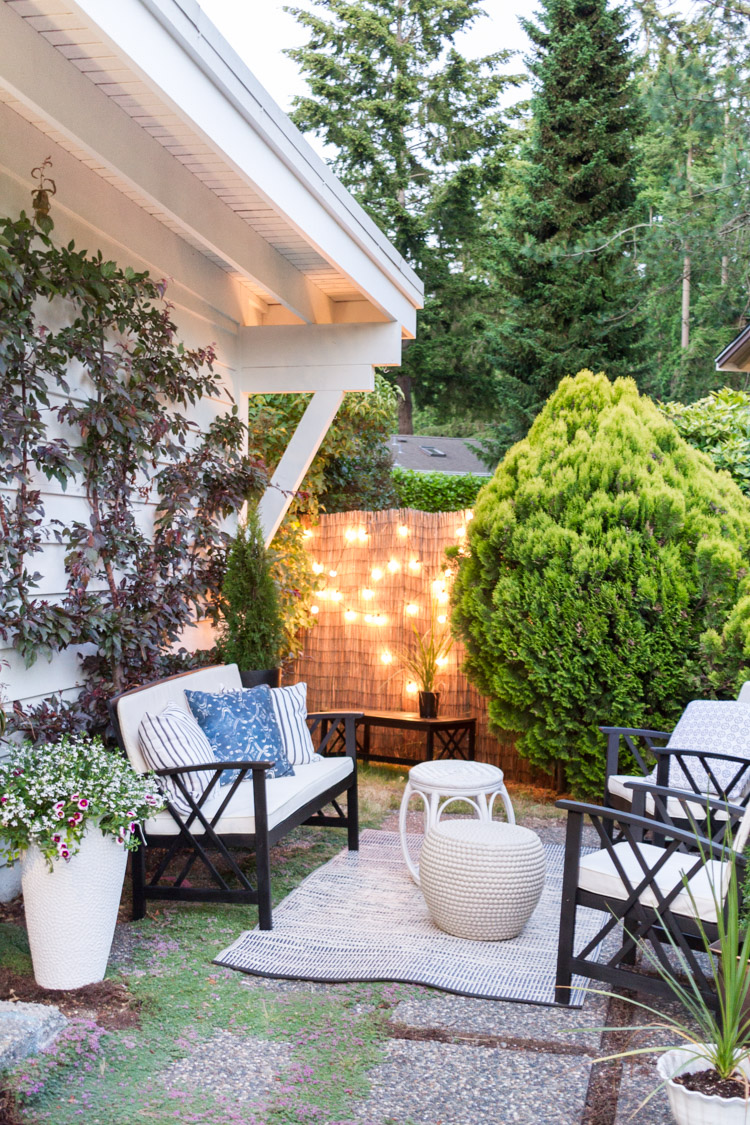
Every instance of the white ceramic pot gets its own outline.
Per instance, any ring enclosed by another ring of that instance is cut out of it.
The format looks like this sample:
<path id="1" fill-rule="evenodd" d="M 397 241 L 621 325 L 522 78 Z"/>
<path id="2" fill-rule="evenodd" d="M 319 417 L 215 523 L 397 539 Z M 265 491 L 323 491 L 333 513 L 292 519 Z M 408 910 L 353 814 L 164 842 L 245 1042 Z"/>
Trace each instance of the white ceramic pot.
<path id="1" fill-rule="evenodd" d="M 96 827 L 91 827 L 85 834 L 79 851 L 66 860 L 55 859 L 52 870 L 39 849 L 33 844 L 21 857 L 21 872 L 25 914 L 35 978 L 40 986 L 49 989 L 74 989 L 103 979 L 112 943 L 127 861 L 127 851 L 114 837 L 105 835 Z"/>
<path id="2" fill-rule="evenodd" d="M 726 1099 L 713 1095 L 709 1096 L 697 1091 L 692 1091 L 670 1080 L 677 1075 L 695 1072 L 706 1068 L 706 1061 L 695 1057 L 698 1048 L 677 1048 L 667 1052 L 658 1059 L 657 1067 L 660 1077 L 665 1081 L 671 1111 L 677 1125 L 750 1125 L 750 1102 L 741 1097 Z M 750 1076 L 750 1060 L 746 1059 L 741 1065 L 746 1075 Z"/>

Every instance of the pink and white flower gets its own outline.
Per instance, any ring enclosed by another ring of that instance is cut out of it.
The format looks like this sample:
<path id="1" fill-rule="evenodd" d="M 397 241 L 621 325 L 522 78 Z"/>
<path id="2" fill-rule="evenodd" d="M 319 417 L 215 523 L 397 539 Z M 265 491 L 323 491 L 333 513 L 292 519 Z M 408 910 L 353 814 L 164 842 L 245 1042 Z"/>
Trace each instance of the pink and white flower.
<path id="1" fill-rule="evenodd" d="M 78 810 L 85 810 L 89 807 L 90 801 L 85 798 L 81 798 L 78 802 Z"/>

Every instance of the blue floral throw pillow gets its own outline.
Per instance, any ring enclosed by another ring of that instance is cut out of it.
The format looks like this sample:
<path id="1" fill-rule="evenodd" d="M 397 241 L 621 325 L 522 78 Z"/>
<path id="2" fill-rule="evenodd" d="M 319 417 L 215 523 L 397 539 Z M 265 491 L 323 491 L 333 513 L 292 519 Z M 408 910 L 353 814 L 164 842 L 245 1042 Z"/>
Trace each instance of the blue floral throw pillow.
<path id="1" fill-rule="evenodd" d="M 274 762 L 273 767 L 265 773 L 268 778 L 293 776 L 294 772 L 285 755 L 283 742 L 268 686 L 262 685 L 250 690 L 233 690 L 214 693 L 186 689 L 185 694 L 190 710 L 211 744 L 218 761 L 253 761 Z M 236 778 L 238 771 L 224 770 L 219 784 L 226 785 Z"/>

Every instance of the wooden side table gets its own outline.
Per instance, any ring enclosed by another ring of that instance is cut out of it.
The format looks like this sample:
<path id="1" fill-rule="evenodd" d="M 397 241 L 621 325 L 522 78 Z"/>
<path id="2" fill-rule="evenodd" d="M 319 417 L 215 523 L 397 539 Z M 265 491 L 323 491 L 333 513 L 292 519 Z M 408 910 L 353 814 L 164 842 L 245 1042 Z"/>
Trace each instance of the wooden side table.
<path id="1" fill-rule="evenodd" d="M 370 761 L 393 764 L 402 764 L 443 759 L 460 759 L 473 762 L 475 755 L 476 729 L 476 717 L 468 714 L 431 719 L 421 718 L 417 712 L 386 711 L 365 711 L 357 723 L 357 731 L 362 730 L 362 738 L 356 743 L 364 763 Z M 422 732 L 426 734 L 425 758 L 419 759 L 371 753 L 370 731 L 372 727 L 378 727 Z"/>

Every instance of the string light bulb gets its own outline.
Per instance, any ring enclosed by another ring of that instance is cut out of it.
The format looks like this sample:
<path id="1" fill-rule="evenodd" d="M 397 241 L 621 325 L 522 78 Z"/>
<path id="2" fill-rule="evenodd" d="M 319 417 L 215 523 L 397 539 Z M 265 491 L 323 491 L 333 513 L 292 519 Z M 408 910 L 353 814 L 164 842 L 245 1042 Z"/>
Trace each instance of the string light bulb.
<path id="1" fill-rule="evenodd" d="M 329 571 L 329 576 L 333 578 L 337 577 L 337 571 L 338 570 L 332 569 L 330 570 Z"/>
<path id="2" fill-rule="evenodd" d="M 414 558 L 409 563 L 409 567 L 412 571 L 417 572 L 420 570 L 421 565 L 420 560 Z"/>
<path id="3" fill-rule="evenodd" d="M 307 529 L 303 531 L 303 538 L 305 539 L 309 539 L 313 537 L 313 531 L 309 529 Z"/>
<path id="4" fill-rule="evenodd" d="M 381 658 L 382 662 L 387 665 L 391 664 L 393 660 L 393 655 L 387 650 L 382 653 Z"/>
<path id="5" fill-rule="evenodd" d="M 317 563 L 313 563 L 312 569 L 314 574 L 318 575 L 322 573 L 324 569 L 323 564 L 315 562 Z"/>
<path id="6" fill-rule="evenodd" d="M 344 536 L 346 541 L 349 542 L 355 541 L 358 537 L 358 534 L 356 530 L 351 528 L 345 530 Z"/>
<path id="7" fill-rule="evenodd" d="M 391 558 L 387 564 L 387 568 L 390 573 L 397 573 L 400 569 L 400 564 L 395 558 Z"/>
<path id="8" fill-rule="evenodd" d="M 442 614 L 437 617 L 437 622 L 440 624 L 445 624 L 447 620 L 447 616 L 444 614 Z"/>
<path id="9" fill-rule="evenodd" d="M 373 590 L 369 588 L 366 588 L 361 591 L 361 595 L 364 600 L 371 600 L 374 596 Z"/>
<path id="10" fill-rule="evenodd" d="M 456 530 L 455 534 L 456 538 L 463 539 L 466 535 L 466 529 L 464 525 L 460 525 Z"/>
<path id="11" fill-rule="evenodd" d="M 409 528 L 405 525 L 401 524 L 397 529 L 397 534 L 402 538 L 406 538 L 409 534 Z"/>
<path id="12" fill-rule="evenodd" d="M 470 521 L 474 518 L 474 514 L 473 510 L 467 510 L 466 514 L 465 515 L 465 522 L 469 522 Z"/>
<path id="13" fill-rule="evenodd" d="M 416 616 L 419 611 L 419 606 L 413 603 L 409 603 L 411 604 L 406 605 L 405 610 L 406 614 L 410 616 Z"/>
<path id="14" fill-rule="evenodd" d="M 417 694 L 419 690 L 418 685 L 415 681 L 409 681 L 406 685 L 406 692 L 410 694 Z"/>
<path id="15" fill-rule="evenodd" d="M 357 617 L 357 613 L 349 608 L 345 613 L 344 616 L 345 621 L 350 622 L 355 621 Z"/>
<path id="16" fill-rule="evenodd" d="M 310 609 L 310 613 L 313 615 L 317 615 L 319 612 L 319 607 L 316 605 L 311 605 Z"/>
<path id="17" fill-rule="evenodd" d="M 448 656 L 443 656 L 437 658 L 435 662 L 438 667 L 444 667 L 448 662 Z"/>
<path id="18" fill-rule="evenodd" d="M 368 535 L 366 528 L 360 527 L 356 533 L 356 537 L 358 541 L 363 543 L 367 541 Z"/>
<path id="19" fill-rule="evenodd" d="M 378 581 L 382 579 L 384 574 L 383 570 L 379 567 L 374 567 L 371 572 L 371 576 L 374 581 Z"/>
<path id="20" fill-rule="evenodd" d="M 336 602 L 340 602 L 344 596 L 339 590 L 335 590 L 330 592 L 329 596 L 332 601 Z"/>

